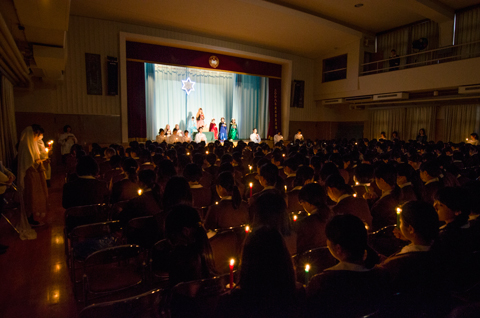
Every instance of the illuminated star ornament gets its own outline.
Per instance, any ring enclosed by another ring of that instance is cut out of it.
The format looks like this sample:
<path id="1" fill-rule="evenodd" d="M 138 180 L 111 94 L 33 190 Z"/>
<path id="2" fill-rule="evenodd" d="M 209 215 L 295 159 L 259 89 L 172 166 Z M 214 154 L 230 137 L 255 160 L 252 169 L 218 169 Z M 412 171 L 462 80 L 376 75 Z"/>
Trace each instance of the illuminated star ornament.
<path id="1" fill-rule="evenodd" d="M 188 96 L 192 90 L 193 92 L 194 90 L 194 88 L 195 82 L 193 82 L 189 79 L 191 78 L 187 78 L 187 80 L 182 80 L 182 90 L 185 90 L 187 94 Z"/>

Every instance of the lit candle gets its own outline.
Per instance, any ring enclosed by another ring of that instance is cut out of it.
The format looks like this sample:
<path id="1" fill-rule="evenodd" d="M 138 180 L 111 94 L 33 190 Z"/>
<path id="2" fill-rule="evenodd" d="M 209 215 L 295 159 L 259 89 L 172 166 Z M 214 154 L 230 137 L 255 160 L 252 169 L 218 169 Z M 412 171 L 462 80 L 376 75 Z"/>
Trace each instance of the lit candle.
<path id="1" fill-rule="evenodd" d="M 357 142 L 355 142 L 355 145 L 357 145 Z"/>
<path id="2" fill-rule="evenodd" d="M 355 182 L 355 185 L 358 186 L 359 184 L 359 182 Z"/>
<path id="3" fill-rule="evenodd" d="M 297 221 L 298 217 L 299 216 L 295 215 L 293 217 L 293 221 Z"/>
<path id="4" fill-rule="evenodd" d="M 285 188 L 285 192 L 287 192 L 287 185 L 285 185 L 284 188 Z"/>
<path id="5" fill-rule="evenodd" d="M 50 148 L 45 148 L 45 149 L 48 155 L 49 149 Z"/>
<path id="6" fill-rule="evenodd" d="M 249 167 L 249 171 L 251 174 L 252 170 L 252 166 L 251 165 L 247 166 Z"/>
<path id="7" fill-rule="evenodd" d="M 468 138 L 466 138 L 466 141 L 468 141 Z"/>
<path id="8" fill-rule="evenodd" d="M 137 191 L 139 196 L 142 195 L 143 192 L 142 189 L 138 189 L 138 191 Z"/>
<path id="9" fill-rule="evenodd" d="M 187 152 L 187 156 L 191 155 L 189 154 L 191 153 Z"/>
<path id="10" fill-rule="evenodd" d="M 251 182 L 249 183 L 250 193 L 250 199 L 252 196 L 253 183 Z"/>
<path id="11" fill-rule="evenodd" d="M 215 204 L 218 205 L 218 201 L 216 201 Z"/>
<path id="12" fill-rule="evenodd" d="M 285 154 L 282 154 L 282 157 L 285 157 Z"/>
<path id="13" fill-rule="evenodd" d="M 400 228 L 400 217 L 402 210 L 400 207 L 397 207 L 396 211 L 397 215 L 397 227 Z"/>
<path id="14" fill-rule="evenodd" d="M 207 156 L 209 153 L 207 150 L 206 152 Z"/>
<path id="15" fill-rule="evenodd" d="M 247 225 L 245 228 L 245 232 L 248 233 L 250 232 L 250 227 Z"/>
<path id="16" fill-rule="evenodd" d="M 356 192 L 355 194 L 354 192 L 353 197 L 355 197 L 356 199 L 357 195 Z"/>
<path id="17" fill-rule="evenodd" d="M 310 266 L 311 265 L 307 264 L 305 266 L 305 285 L 308 285 L 309 280 L 309 276 Z"/>
<path id="18" fill-rule="evenodd" d="M 235 260 L 232 258 L 230 261 L 230 289 L 233 289 L 234 283 L 234 279 L 233 272 Z"/>

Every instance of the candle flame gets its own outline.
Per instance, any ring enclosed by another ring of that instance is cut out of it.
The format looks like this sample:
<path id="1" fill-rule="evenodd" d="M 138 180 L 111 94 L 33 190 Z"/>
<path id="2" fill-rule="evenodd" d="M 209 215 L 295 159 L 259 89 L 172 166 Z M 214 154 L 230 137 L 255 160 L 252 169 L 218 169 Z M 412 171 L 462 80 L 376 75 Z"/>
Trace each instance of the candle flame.
<path id="1" fill-rule="evenodd" d="M 282 157 L 285 157 L 285 154 L 282 154 Z"/>
<path id="2" fill-rule="evenodd" d="M 137 191 L 139 196 L 142 195 L 143 192 L 142 189 L 138 189 L 138 191 Z"/>
<path id="3" fill-rule="evenodd" d="M 188 151 L 187 153 L 188 157 L 190 154 Z"/>
<path id="4" fill-rule="evenodd" d="M 286 192 L 287 190 L 287 185 L 284 186 L 285 190 Z"/>
<path id="5" fill-rule="evenodd" d="M 218 201 L 216 201 L 215 204 L 218 205 Z"/>
<path id="6" fill-rule="evenodd" d="M 365 228 L 368 232 L 369 228 L 367 224 L 366 225 L 365 223 Z"/>
<path id="7" fill-rule="evenodd" d="M 400 214 L 402 211 L 403 210 L 399 207 L 397 207 L 396 212 L 398 214 Z"/>
<path id="8" fill-rule="evenodd" d="M 355 185 L 359 185 L 359 182 L 355 182 Z"/>
<path id="9" fill-rule="evenodd" d="M 45 149 L 47 153 L 49 152 L 49 148 L 47 148 Z"/>
<path id="10" fill-rule="evenodd" d="M 296 215 L 293 216 L 293 221 L 297 221 L 298 216 Z"/>
<path id="11" fill-rule="evenodd" d="M 354 192 L 353 197 L 355 197 L 356 199 L 357 195 L 356 192 L 355 194 Z"/>
<path id="12" fill-rule="evenodd" d="M 355 142 L 355 145 L 357 145 L 357 142 Z"/>
<path id="13" fill-rule="evenodd" d="M 251 181 L 249 184 L 250 189 L 251 188 L 253 187 L 253 183 Z"/>
<path id="14" fill-rule="evenodd" d="M 247 225 L 245 228 L 245 232 L 247 233 L 250 232 L 250 227 Z"/>
<path id="15" fill-rule="evenodd" d="M 206 151 L 206 154 L 209 154 L 209 151 Z"/>
<path id="16" fill-rule="evenodd" d="M 234 266 L 235 260 L 232 258 L 230 261 L 230 266 Z"/>
<path id="17" fill-rule="evenodd" d="M 310 266 L 311 265 L 307 264 L 305 266 L 305 271 L 307 274 L 310 270 Z"/>

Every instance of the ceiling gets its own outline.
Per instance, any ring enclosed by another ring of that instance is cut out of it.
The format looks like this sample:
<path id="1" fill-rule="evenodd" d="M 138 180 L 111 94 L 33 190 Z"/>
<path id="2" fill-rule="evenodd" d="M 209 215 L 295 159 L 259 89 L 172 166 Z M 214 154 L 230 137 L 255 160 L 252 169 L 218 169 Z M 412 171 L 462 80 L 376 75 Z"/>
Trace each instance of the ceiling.
<path id="1" fill-rule="evenodd" d="M 71 15 L 96 18 L 162 28 L 228 40 L 276 50 L 315 59 L 336 47 L 343 46 L 362 37 L 362 33 L 370 35 L 428 18 L 440 22 L 453 19 L 454 10 L 478 4 L 480 0 L 296 0 L 185 0 L 181 1 L 147 0 L 141 2 L 134 0 L 71 0 Z M 363 6 L 355 7 L 360 2 Z"/>

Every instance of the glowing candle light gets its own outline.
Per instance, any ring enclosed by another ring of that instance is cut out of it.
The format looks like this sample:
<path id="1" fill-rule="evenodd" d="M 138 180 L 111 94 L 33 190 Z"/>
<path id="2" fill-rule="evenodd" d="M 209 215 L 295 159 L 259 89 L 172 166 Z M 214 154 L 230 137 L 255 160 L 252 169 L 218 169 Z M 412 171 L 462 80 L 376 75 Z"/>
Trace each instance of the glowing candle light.
<path id="1" fill-rule="evenodd" d="M 282 154 L 282 157 L 285 157 L 285 154 Z"/>
<path id="2" fill-rule="evenodd" d="M 206 151 L 207 156 L 209 153 L 209 151 Z"/>
<path id="3" fill-rule="evenodd" d="M 250 227 L 247 225 L 245 228 L 245 232 L 248 233 L 250 232 Z"/>
<path id="4" fill-rule="evenodd" d="M 138 189 L 138 191 L 137 192 L 139 196 L 141 196 L 143 192 L 142 189 Z"/>
<path id="5" fill-rule="evenodd" d="M 400 228 L 400 217 L 402 210 L 400 207 L 397 207 L 396 211 L 397 215 L 397 227 Z"/>
<path id="6" fill-rule="evenodd" d="M 250 199 L 252 197 L 253 183 L 251 182 L 249 183 L 250 193 Z"/>
<path id="7" fill-rule="evenodd" d="M 247 166 L 249 167 L 249 171 L 251 174 L 252 170 L 252 166 L 251 165 Z"/>
<path id="8" fill-rule="evenodd" d="M 295 215 L 293 217 L 293 221 L 297 221 L 298 217 L 299 216 Z"/>
<path id="9" fill-rule="evenodd" d="M 285 192 L 287 192 L 287 185 L 285 185 L 284 188 L 285 188 Z"/>
<path id="10" fill-rule="evenodd" d="M 357 195 L 356 192 L 355 194 L 354 192 L 353 197 L 355 197 L 356 199 Z"/>
<path id="11" fill-rule="evenodd" d="M 311 265 L 307 264 L 305 266 L 305 285 L 308 285 L 309 280 L 309 276 L 310 266 Z"/>
<path id="12" fill-rule="evenodd" d="M 357 145 L 357 142 L 355 142 L 355 145 Z"/>
<path id="13" fill-rule="evenodd" d="M 45 148 L 46 152 L 48 153 L 49 152 L 49 148 Z"/>
<path id="14" fill-rule="evenodd" d="M 218 205 L 218 201 L 216 201 L 215 204 Z"/>
<path id="15" fill-rule="evenodd" d="M 230 289 L 233 289 L 234 283 L 234 279 L 233 272 L 235 260 L 232 258 L 230 261 L 230 267 L 229 265 L 230 271 Z"/>
<path id="16" fill-rule="evenodd" d="M 358 187 L 359 183 L 360 182 L 355 182 L 355 186 L 356 184 Z"/>
<path id="17" fill-rule="evenodd" d="M 187 156 L 191 155 L 189 154 L 191 153 L 187 152 Z"/>

